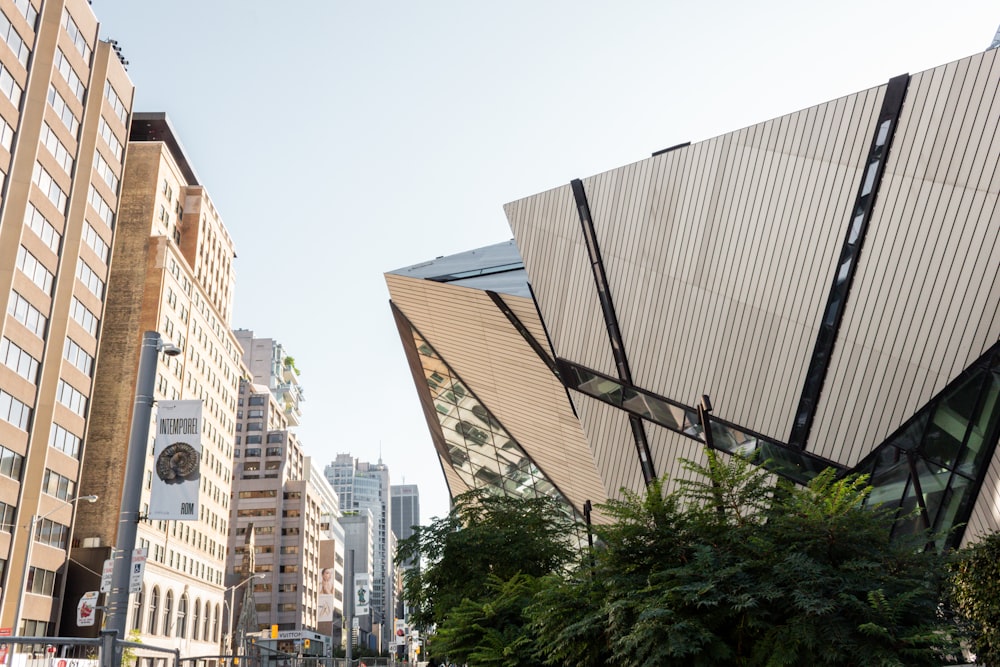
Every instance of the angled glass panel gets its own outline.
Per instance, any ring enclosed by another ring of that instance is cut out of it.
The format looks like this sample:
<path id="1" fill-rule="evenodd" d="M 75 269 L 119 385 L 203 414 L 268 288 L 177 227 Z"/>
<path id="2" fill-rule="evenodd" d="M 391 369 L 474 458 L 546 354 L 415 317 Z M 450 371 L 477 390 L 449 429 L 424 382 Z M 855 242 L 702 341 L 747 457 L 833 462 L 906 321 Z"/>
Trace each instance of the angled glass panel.
<path id="1" fill-rule="evenodd" d="M 424 377 L 433 402 L 441 431 L 446 443 L 448 463 L 469 487 L 486 489 L 496 493 L 525 497 L 550 496 L 564 503 L 568 514 L 574 514 L 571 505 L 530 460 L 526 453 L 505 430 L 502 425 L 462 382 L 413 327 L 410 328 L 424 373 Z"/>
<path id="2" fill-rule="evenodd" d="M 982 398 L 979 410 L 974 420 L 959 464 L 958 471 L 965 475 L 972 475 L 981 466 L 986 449 L 984 445 L 989 434 L 997 432 L 997 426 L 1000 421 L 1000 410 L 998 410 L 998 396 L 1000 396 L 1000 377 L 994 372 L 990 372 L 982 391 Z"/>
<path id="3" fill-rule="evenodd" d="M 894 446 L 886 446 L 877 451 L 874 468 L 871 474 L 870 482 L 873 488 L 868 500 L 869 504 L 891 507 L 899 506 L 905 493 L 910 474 L 909 465 L 905 453 Z"/>
<path id="4" fill-rule="evenodd" d="M 923 442 L 922 453 L 924 457 L 950 467 L 955 464 L 966 438 L 970 423 L 978 405 L 983 383 L 986 379 L 983 374 L 976 374 L 951 391 L 940 400 L 935 408 Z"/>

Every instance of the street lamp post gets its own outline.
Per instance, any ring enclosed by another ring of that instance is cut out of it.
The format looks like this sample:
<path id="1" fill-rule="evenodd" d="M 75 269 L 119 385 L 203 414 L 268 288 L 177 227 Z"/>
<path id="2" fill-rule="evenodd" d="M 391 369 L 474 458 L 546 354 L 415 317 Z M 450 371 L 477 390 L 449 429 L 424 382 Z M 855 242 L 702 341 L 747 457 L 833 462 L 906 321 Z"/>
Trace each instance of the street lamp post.
<path id="1" fill-rule="evenodd" d="M 122 645 L 116 642 L 124 641 L 127 619 L 129 593 L 130 563 L 135 547 L 139 517 L 150 422 L 154 398 L 156 374 L 160 351 L 169 356 L 177 356 L 182 352 L 178 347 L 164 342 L 157 331 L 145 331 L 142 336 L 132 418 L 122 489 L 116 544 L 113 553 L 113 561 L 111 591 L 106 596 L 105 628 L 101 633 L 112 635 L 113 651 L 108 651 L 102 667 L 114 667 L 121 664 Z"/>
<path id="2" fill-rule="evenodd" d="M 29 571 L 34 539 L 36 531 L 36 527 L 41 521 L 63 507 L 60 506 L 40 516 L 32 515 L 29 528 L 26 552 L 22 570 L 19 595 L 16 610 L 14 630 L 15 634 L 20 632 L 27 581 Z M 73 505 L 81 499 L 93 504 L 98 499 L 98 495 L 88 495 L 63 500 L 65 504 Z"/>
<path id="3" fill-rule="evenodd" d="M 226 592 L 229 592 L 228 611 L 228 628 L 224 646 L 222 647 L 221 654 L 226 655 L 226 645 L 231 651 L 235 652 L 232 639 L 233 632 L 235 604 L 235 591 L 242 586 L 255 579 L 262 579 L 266 576 L 261 573 L 257 573 L 248 577 L 242 581 L 228 588 Z"/>

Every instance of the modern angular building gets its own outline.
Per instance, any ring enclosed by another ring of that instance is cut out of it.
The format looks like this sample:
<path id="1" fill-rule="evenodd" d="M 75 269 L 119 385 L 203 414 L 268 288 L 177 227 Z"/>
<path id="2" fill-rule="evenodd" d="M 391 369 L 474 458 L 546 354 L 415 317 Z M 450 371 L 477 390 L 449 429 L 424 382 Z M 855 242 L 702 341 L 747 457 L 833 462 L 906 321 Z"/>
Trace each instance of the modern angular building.
<path id="1" fill-rule="evenodd" d="M 530 292 L 519 311 L 507 293 L 478 281 L 501 266 L 487 257 L 449 269 L 450 257 L 386 274 L 395 315 L 452 493 L 472 484 L 505 488 L 509 465 L 482 457 L 478 473 L 469 456 L 489 451 L 477 431 L 492 434 L 492 451 L 500 454 L 501 428 L 574 505 L 641 489 L 654 476 L 682 477 L 678 458 L 699 459 L 704 445 L 749 458 L 802 484 L 825 468 L 871 474 L 872 501 L 899 508 L 915 526 L 950 532 L 940 540 L 959 544 L 1000 528 L 1000 461 L 995 450 L 1000 429 L 1000 145 L 990 139 L 1000 131 L 1000 106 L 992 103 L 1000 82 L 998 51 L 992 50 L 714 138 L 654 153 L 650 158 L 512 202 L 505 207 L 522 265 L 511 256 L 511 271 L 524 269 Z M 551 439 L 541 427 L 566 421 L 573 438 Z M 580 494 L 558 476 L 600 481 Z M 543 368 L 558 390 L 540 394 L 535 376 Z M 471 393 L 482 407 L 479 415 L 461 405 Z M 546 458 L 571 451 L 566 470 Z"/>
<path id="2" fill-rule="evenodd" d="M 230 331 L 235 278 L 233 241 L 164 113 L 135 113 L 132 120 L 100 347 L 80 494 L 98 494 L 100 501 L 79 508 L 72 554 L 74 595 L 98 588 L 100 567 L 117 541 L 129 437 L 135 401 L 137 373 L 143 331 L 158 331 L 182 352 L 177 356 L 159 355 L 153 400 L 193 399 L 203 402 L 198 516 L 190 520 L 149 520 L 155 463 L 151 448 L 147 451 L 140 512 L 136 546 L 148 550 L 142 589 L 130 597 L 126 628 L 140 631 L 144 643 L 175 648 L 196 655 L 216 654 L 219 650 L 230 520 L 230 497 L 239 382 L 246 374 L 239 345 Z M 73 618 L 74 605 L 66 605 L 63 612 Z"/>
<path id="3" fill-rule="evenodd" d="M 0 268 L 0 355 L 0 628 L 17 635 L 52 635 L 58 630 L 60 599 L 64 598 L 69 549 L 79 534 L 73 535 L 74 498 L 90 493 L 81 489 L 81 476 L 88 425 L 93 422 L 94 370 L 104 318 L 111 250 L 115 240 L 120 187 L 134 88 L 111 43 L 98 41 L 98 20 L 85 0 L 9 0 L 0 7 Z"/>

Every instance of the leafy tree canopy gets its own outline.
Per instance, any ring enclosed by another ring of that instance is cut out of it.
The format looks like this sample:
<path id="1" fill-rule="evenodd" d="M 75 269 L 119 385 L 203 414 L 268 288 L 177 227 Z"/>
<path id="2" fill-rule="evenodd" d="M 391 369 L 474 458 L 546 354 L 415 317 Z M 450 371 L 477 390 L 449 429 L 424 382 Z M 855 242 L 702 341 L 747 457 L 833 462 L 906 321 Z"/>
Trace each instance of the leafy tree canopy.
<path id="1" fill-rule="evenodd" d="M 499 496 L 483 490 L 476 490 L 457 496 L 447 517 L 437 519 L 429 525 L 416 528 L 412 536 L 400 542 L 397 551 L 397 563 L 413 557 L 421 560 L 421 568 L 407 571 L 405 582 L 405 596 L 412 608 L 411 621 L 418 626 L 443 625 L 448 614 L 459 607 L 464 600 L 482 600 L 496 590 L 496 582 L 506 582 L 518 574 L 539 577 L 561 570 L 577 555 L 573 522 L 562 503 L 547 497 L 525 499 Z"/>

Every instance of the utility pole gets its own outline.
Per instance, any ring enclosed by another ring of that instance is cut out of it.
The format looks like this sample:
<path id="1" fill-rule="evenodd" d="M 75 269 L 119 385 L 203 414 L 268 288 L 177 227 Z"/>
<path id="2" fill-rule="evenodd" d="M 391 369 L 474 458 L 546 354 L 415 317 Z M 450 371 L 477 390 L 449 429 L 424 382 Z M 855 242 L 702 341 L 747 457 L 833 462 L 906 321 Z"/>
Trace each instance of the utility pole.
<path id="1" fill-rule="evenodd" d="M 348 550 L 345 559 L 345 608 L 344 612 L 345 624 L 348 630 L 346 644 L 346 660 L 348 665 L 351 665 L 353 650 L 354 600 L 354 573 L 355 555 L 354 550 Z"/>

